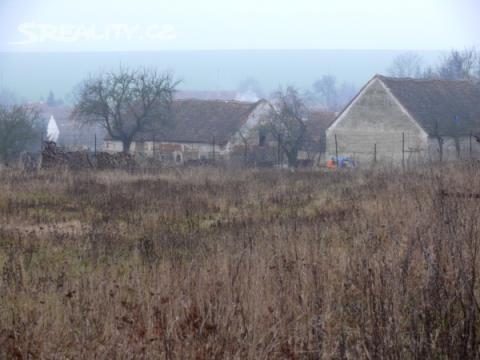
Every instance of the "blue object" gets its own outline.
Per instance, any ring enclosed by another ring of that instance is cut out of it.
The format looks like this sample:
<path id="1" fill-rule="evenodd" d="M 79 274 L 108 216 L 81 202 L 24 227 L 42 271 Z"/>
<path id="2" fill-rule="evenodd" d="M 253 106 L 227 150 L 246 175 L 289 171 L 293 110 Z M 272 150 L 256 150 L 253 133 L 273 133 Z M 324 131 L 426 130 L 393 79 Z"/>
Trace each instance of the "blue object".
<path id="1" fill-rule="evenodd" d="M 339 168 L 355 167 L 355 163 L 353 159 L 349 158 L 350 157 L 339 156 L 338 159 L 339 164 L 338 165 Z"/>

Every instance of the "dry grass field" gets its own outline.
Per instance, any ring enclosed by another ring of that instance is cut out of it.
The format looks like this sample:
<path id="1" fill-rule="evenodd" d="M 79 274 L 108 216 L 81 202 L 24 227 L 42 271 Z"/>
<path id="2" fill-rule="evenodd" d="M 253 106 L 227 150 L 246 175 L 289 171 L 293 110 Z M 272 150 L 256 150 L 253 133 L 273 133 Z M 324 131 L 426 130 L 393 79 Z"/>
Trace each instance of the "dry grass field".
<path id="1" fill-rule="evenodd" d="M 343 359 L 471 359 L 480 357 L 480 219 L 480 164 L 459 163 L 404 171 L 387 169 L 327 173 L 299 171 L 294 173 L 269 170 L 173 169 L 157 173 L 95 172 L 39 172 L 34 175 L 6 169 L 0 175 L 0 358 L 37 359 Z"/>

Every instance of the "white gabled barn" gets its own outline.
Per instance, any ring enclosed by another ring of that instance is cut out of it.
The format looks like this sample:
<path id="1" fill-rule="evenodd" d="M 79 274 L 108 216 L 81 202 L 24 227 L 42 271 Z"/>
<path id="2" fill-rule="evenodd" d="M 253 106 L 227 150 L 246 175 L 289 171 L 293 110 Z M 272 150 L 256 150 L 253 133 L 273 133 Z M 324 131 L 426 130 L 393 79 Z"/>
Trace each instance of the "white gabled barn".
<path id="1" fill-rule="evenodd" d="M 327 157 L 333 157 L 337 154 L 354 158 L 359 163 L 369 162 L 374 160 L 393 163 L 397 163 L 403 160 L 425 160 L 454 159 L 480 155 L 480 145 L 474 138 L 480 131 L 480 86 L 470 81 L 451 81 L 435 79 L 411 79 L 391 78 L 377 75 L 367 83 L 359 93 L 341 113 L 327 130 Z"/>

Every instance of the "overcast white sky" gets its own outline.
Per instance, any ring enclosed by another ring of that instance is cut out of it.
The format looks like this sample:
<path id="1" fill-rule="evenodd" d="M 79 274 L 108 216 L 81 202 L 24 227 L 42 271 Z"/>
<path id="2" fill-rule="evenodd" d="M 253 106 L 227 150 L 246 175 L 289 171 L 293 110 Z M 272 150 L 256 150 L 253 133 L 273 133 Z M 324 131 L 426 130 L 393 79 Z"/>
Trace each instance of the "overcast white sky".
<path id="1" fill-rule="evenodd" d="M 219 0 L 138 0 L 132 1 L 102 0 L 0 0 L 0 50 L 19 51 L 155 50 L 180 49 L 447 49 L 480 45 L 480 0 L 323 0 L 243 0 L 239 1 Z"/>

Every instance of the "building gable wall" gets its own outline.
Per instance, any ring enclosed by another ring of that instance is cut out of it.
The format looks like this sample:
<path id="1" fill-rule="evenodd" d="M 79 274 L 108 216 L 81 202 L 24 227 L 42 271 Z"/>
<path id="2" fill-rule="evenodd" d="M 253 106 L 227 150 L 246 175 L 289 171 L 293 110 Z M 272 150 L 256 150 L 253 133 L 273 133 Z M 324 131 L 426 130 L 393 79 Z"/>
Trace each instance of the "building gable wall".
<path id="1" fill-rule="evenodd" d="M 379 161 L 392 162 L 401 161 L 404 155 L 406 159 L 416 158 L 424 156 L 428 146 L 427 135 L 378 78 L 374 78 L 330 127 L 327 131 L 327 157 L 336 156 L 335 135 L 337 139 L 338 156 L 350 156 L 359 162 L 373 161 L 375 157 Z M 405 154 L 401 155 L 404 147 Z"/>
<path id="2" fill-rule="evenodd" d="M 226 152 L 231 153 L 236 148 L 245 146 L 245 139 L 247 142 L 248 146 L 258 146 L 260 137 L 260 127 L 266 124 L 267 117 L 272 109 L 271 104 L 265 101 L 259 104 L 252 112 L 242 127 L 231 137 L 230 141 L 226 144 L 225 148 Z"/>

